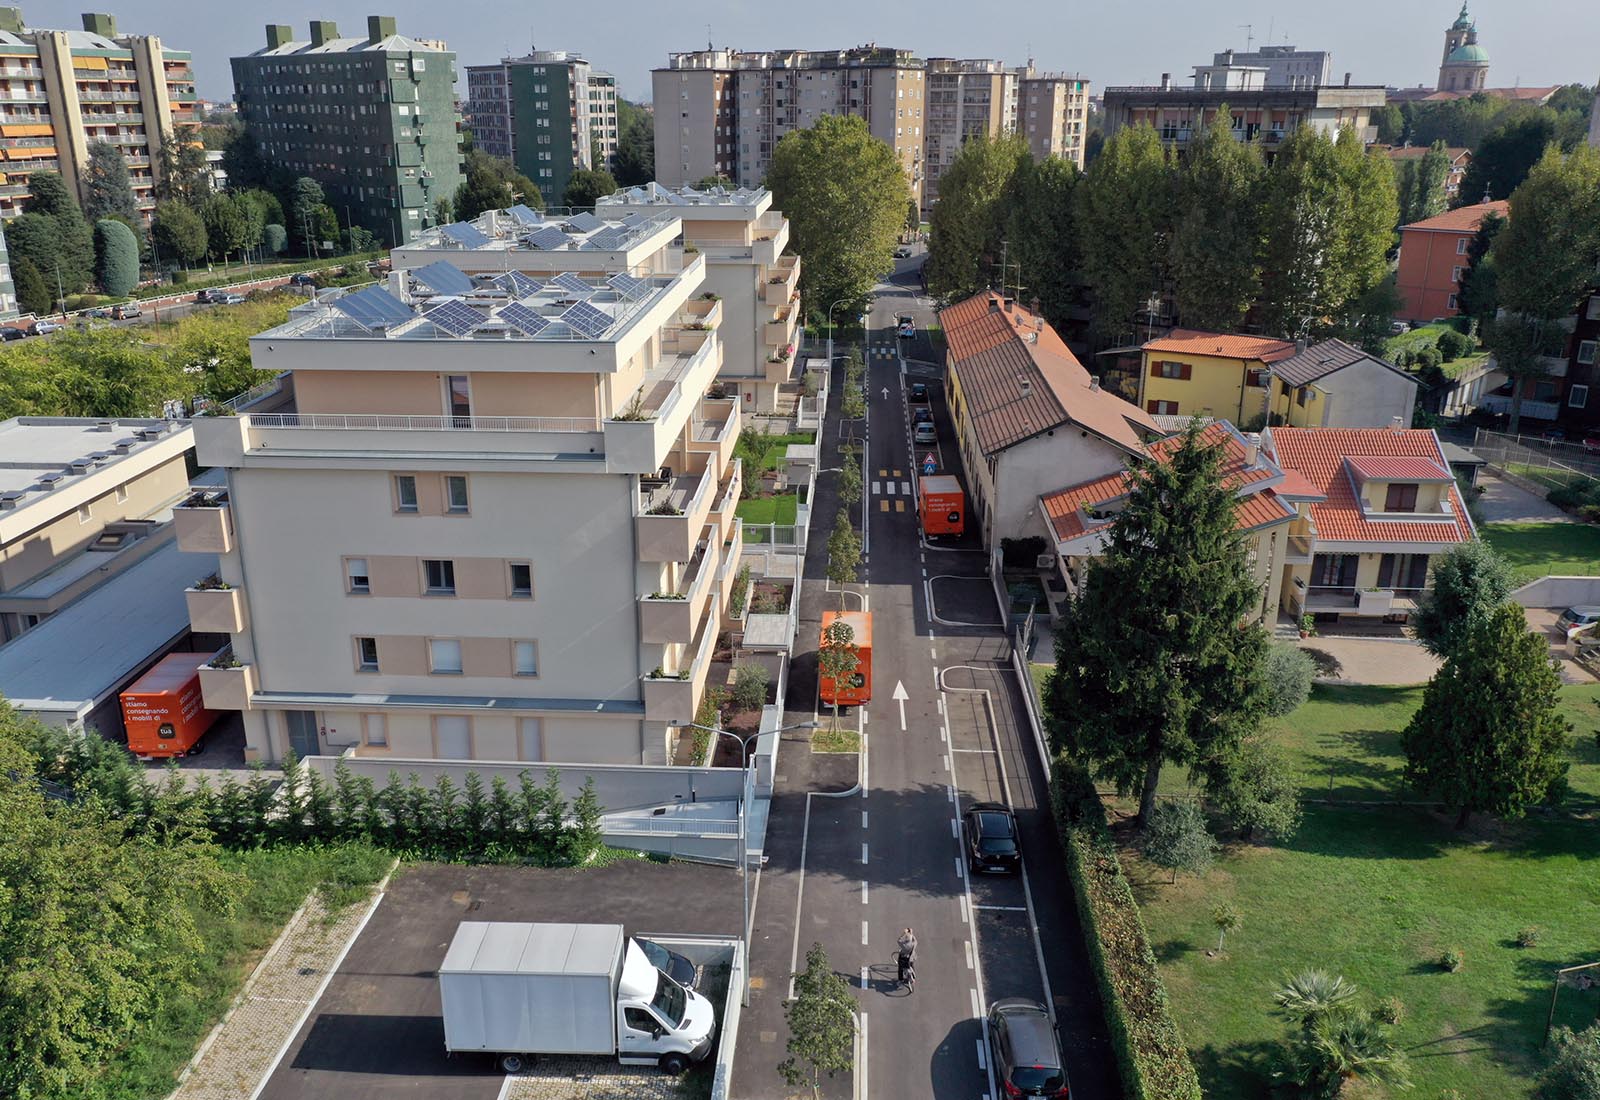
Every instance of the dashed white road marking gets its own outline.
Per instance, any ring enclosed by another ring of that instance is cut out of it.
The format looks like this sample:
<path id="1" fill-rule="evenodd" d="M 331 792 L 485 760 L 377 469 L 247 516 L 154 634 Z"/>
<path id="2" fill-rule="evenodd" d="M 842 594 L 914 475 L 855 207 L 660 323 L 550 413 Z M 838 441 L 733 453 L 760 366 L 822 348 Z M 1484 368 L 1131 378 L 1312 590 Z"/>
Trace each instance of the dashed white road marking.
<path id="1" fill-rule="evenodd" d="M 861 813 L 861 827 L 864 829 L 868 828 L 868 811 L 863 810 Z"/>
<path id="2" fill-rule="evenodd" d="M 959 879 L 962 875 L 963 870 L 961 857 L 957 856 L 954 861 L 956 874 Z"/>
<path id="3" fill-rule="evenodd" d="M 973 1018 L 977 1018 L 983 1015 L 980 1005 L 978 993 L 975 987 L 969 987 L 969 992 L 971 1000 Z"/>
<path id="4" fill-rule="evenodd" d="M 861 902 L 864 906 L 868 904 L 868 884 L 867 880 L 861 880 Z"/>
<path id="5" fill-rule="evenodd" d="M 977 1057 L 980 1070 L 987 1070 L 987 1059 L 986 1044 L 982 1039 L 976 1041 L 977 1053 Z"/>
<path id="6" fill-rule="evenodd" d="M 869 862 L 868 849 L 868 842 L 863 842 L 861 846 L 861 862 L 864 866 Z"/>
<path id="7" fill-rule="evenodd" d="M 970 939 L 962 942 L 965 949 L 965 957 L 966 965 L 969 970 L 974 968 L 974 961 L 972 944 Z"/>
<path id="8" fill-rule="evenodd" d="M 960 831 L 960 824 L 958 819 L 952 819 L 950 823 L 953 838 L 959 839 Z"/>
<path id="9" fill-rule="evenodd" d="M 863 966 L 860 972 L 860 987 L 866 990 L 869 986 L 869 967 Z"/>
<path id="10" fill-rule="evenodd" d="M 869 927 L 869 922 L 863 918 L 861 925 L 861 942 L 862 946 L 867 946 L 869 937 L 868 931 Z"/>

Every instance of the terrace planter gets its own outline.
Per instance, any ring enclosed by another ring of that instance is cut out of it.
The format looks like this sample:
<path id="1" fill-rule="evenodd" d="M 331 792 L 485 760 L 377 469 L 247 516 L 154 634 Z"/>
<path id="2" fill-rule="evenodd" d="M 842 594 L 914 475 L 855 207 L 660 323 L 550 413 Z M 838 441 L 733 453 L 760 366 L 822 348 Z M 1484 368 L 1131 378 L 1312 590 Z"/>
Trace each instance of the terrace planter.
<path id="1" fill-rule="evenodd" d="M 1358 595 L 1358 613 L 1365 615 L 1385 615 L 1390 613 L 1395 593 L 1391 590 L 1363 590 Z"/>
<path id="2" fill-rule="evenodd" d="M 199 673 L 204 706 L 212 710 L 251 710 L 250 698 L 255 688 L 253 666 L 246 664 L 231 668 L 219 669 L 201 665 Z"/>
<path id="3" fill-rule="evenodd" d="M 242 589 L 236 588 L 217 589 L 211 588 L 204 589 L 191 587 L 184 591 L 192 630 L 202 633 L 237 634 L 244 631 L 246 623 L 246 606 Z"/>
<path id="4" fill-rule="evenodd" d="M 179 549 L 186 552 L 224 554 L 233 551 L 233 530 L 230 504 L 223 503 L 219 505 L 199 505 L 183 504 L 173 509 L 174 528 Z"/>

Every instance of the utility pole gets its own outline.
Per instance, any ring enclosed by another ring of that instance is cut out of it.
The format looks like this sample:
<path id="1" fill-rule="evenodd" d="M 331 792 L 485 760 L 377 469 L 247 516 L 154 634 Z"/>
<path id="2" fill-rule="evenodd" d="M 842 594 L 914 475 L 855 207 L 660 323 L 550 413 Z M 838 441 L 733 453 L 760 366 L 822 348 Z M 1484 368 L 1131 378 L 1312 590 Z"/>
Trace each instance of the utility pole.
<path id="1" fill-rule="evenodd" d="M 1247 30 L 1247 41 L 1246 52 L 1249 52 L 1253 41 L 1253 24 L 1248 24 L 1236 25 Z"/>

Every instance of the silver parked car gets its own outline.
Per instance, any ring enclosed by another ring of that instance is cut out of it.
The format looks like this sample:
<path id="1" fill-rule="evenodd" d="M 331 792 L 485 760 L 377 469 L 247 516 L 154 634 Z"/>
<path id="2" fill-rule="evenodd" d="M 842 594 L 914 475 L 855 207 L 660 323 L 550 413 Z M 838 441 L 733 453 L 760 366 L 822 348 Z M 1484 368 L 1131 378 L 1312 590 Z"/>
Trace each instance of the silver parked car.
<path id="1" fill-rule="evenodd" d="M 1575 628 L 1589 628 L 1600 622 L 1600 605 L 1575 605 L 1564 610 L 1556 621 L 1557 629 L 1564 634 Z"/>

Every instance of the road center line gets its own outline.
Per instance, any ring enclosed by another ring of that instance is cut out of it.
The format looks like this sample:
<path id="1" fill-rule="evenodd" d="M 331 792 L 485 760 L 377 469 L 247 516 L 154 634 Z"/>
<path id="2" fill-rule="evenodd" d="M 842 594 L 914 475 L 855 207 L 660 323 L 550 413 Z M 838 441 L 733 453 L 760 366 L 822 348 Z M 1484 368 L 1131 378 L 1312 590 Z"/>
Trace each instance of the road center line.
<path id="1" fill-rule="evenodd" d="M 864 829 L 868 828 L 868 812 L 864 810 L 861 813 L 861 827 Z"/>
<path id="2" fill-rule="evenodd" d="M 861 880 L 861 902 L 864 906 L 868 904 L 868 880 Z"/>
<path id="3" fill-rule="evenodd" d="M 868 937 L 869 922 L 863 918 L 861 925 L 861 943 L 863 947 L 868 945 Z"/>
<path id="4" fill-rule="evenodd" d="M 869 967 L 863 966 L 860 973 L 860 988 L 867 989 L 869 985 Z"/>
<path id="5" fill-rule="evenodd" d="M 868 846 L 867 842 L 863 842 L 861 846 L 861 863 L 865 866 L 869 861 L 868 850 Z"/>

